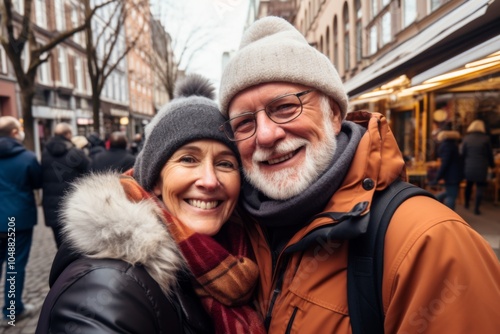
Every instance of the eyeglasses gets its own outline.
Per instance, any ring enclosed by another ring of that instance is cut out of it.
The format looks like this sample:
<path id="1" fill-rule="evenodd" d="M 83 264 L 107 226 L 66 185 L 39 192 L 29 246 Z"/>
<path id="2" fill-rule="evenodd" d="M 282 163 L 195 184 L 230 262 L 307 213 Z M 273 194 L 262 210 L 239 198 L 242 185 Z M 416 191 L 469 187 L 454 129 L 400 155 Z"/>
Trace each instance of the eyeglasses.
<path id="1" fill-rule="evenodd" d="M 313 89 L 299 92 L 299 93 L 283 95 L 274 99 L 265 106 L 265 108 L 252 112 L 245 112 L 223 123 L 219 128 L 219 130 L 224 132 L 228 139 L 232 141 L 241 141 L 252 137 L 256 132 L 257 125 L 256 118 L 257 113 L 264 110 L 269 119 L 278 124 L 284 124 L 290 122 L 298 117 L 303 112 L 303 104 L 300 98 L 305 95 L 313 91 Z"/>

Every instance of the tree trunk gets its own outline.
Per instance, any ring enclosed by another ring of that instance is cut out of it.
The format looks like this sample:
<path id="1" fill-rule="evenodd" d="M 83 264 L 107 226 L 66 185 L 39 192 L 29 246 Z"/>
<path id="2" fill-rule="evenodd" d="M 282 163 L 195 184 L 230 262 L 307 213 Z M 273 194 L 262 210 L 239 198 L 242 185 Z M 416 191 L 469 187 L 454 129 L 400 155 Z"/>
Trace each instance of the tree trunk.
<path id="1" fill-rule="evenodd" d="M 101 103 L 100 99 L 100 95 L 94 94 L 92 94 L 92 102 L 93 120 L 93 124 L 94 132 L 100 134 L 100 107 Z"/>
<path id="2" fill-rule="evenodd" d="M 34 120 L 32 110 L 32 106 L 34 94 L 34 86 L 28 86 L 26 87 L 20 87 L 21 91 L 21 105 L 23 121 L 25 136 L 24 144 L 26 148 L 35 152 Z"/>

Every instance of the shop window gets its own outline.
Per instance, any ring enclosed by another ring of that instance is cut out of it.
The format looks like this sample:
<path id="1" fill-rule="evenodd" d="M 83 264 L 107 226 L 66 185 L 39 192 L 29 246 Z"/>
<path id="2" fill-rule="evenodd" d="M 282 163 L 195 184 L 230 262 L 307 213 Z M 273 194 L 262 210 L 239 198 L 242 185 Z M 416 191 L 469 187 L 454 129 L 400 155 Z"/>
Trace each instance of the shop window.
<path id="1" fill-rule="evenodd" d="M 414 147 L 415 145 L 414 135 L 415 131 L 415 121 L 413 117 L 414 110 L 404 110 L 391 113 L 391 127 L 394 133 L 399 147 L 406 159 L 410 159 L 415 157 Z"/>

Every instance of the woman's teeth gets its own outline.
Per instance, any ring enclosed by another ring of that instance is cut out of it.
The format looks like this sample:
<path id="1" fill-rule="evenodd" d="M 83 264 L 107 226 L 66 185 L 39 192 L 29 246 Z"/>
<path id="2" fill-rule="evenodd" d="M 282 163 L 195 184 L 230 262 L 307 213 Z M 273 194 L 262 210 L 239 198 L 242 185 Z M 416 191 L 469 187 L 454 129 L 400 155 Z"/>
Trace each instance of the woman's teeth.
<path id="1" fill-rule="evenodd" d="M 214 208 L 218 205 L 218 201 L 211 201 L 205 202 L 207 201 L 195 200 L 191 199 L 187 201 L 189 204 L 193 206 L 201 209 L 206 210 Z"/>

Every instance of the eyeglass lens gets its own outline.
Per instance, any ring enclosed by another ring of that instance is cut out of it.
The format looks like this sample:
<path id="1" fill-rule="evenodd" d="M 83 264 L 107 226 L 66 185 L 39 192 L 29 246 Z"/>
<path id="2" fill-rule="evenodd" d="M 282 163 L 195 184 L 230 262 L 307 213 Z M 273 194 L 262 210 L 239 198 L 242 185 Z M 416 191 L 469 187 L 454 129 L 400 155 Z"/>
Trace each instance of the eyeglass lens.
<path id="1" fill-rule="evenodd" d="M 278 124 L 286 123 L 297 117 L 302 111 L 300 98 L 295 94 L 290 94 L 272 100 L 264 109 L 268 117 L 274 122 Z M 252 136 L 256 130 L 256 112 L 249 112 L 236 117 L 228 121 L 225 126 L 230 128 L 226 133 L 234 140 L 243 140 Z"/>

